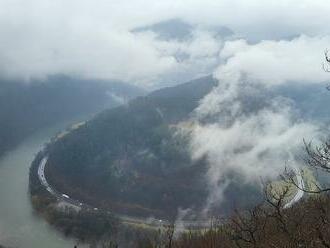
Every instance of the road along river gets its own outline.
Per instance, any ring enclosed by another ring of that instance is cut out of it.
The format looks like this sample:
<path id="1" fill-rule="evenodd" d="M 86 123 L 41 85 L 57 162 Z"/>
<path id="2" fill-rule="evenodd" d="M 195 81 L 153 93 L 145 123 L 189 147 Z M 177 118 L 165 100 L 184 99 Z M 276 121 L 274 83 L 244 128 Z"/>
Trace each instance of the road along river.
<path id="1" fill-rule="evenodd" d="M 304 193 L 303 189 L 305 189 L 305 184 L 301 174 L 301 170 L 295 165 L 291 165 L 291 168 L 294 173 L 295 173 L 297 186 L 298 186 L 297 191 L 297 192 L 293 198 L 286 204 L 285 203 L 284 208 L 289 208 L 296 203 L 301 200 L 304 195 Z"/>
<path id="2" fill-rule="evenodd" d="M 82 208 L 87 209 L 91 211 L 99 211 L 99 209 L 94 206 L 89 205 L 85 203 L 71 197 L 65 192 L 59 192 L 48 183 L 47 178 L 45 174 L 45 168 L 47 164 L 48 158 L 47 152 L 44 152 L 44 157 L 40 160 L 39 165 L 37 171 L 38 177 L 40 182 L 50 194 L 54 196 L 58 201 L 66 204 L 76 209 L 80 209 Z M 143 218 L 134 216 L 115 214 L 116 217 L 122 222 L 130 225 L 134 225 L 141 224 L 154 228 L 158 229 L 171 224 L 169 221 L 160 219 L 150 218 Z M 299 187 L 296 193 L 289 202 L 284 205 L 284 208 L 289 208 L 296 203 L 303 197 L 304 193 L 302 189 L 304 189 L 304 182 L 301 173 L 300 169 L 295 165 L 291 164 L 291 168 L 296 177 L 297 183 Z M 211 220 L 200 220 L 196 221 L 181 221 L 180 224 L 187 228 L 200 228 L 204 229 L 210 227 Z M 110 211 L 107 209 L 102 209 L 105 211 Z"/>
<path id="3" fill-rule="evenodd" d="M 63 123 L 51 128 L 46 129 L 31 136 L 17 147 L 0 158 L 0 244 L 11 247 L 34 248 L 44 247 L 51 248 L 73 248 L 76 243 L 74 240 L 65 238 L 58 232 L 47 224 L 45 220 L 35 215 L 32 208 L 28 192 L 29 172 L 29 167 L 37 152 L 41 150 L 45 142 L 46 142 L 58 132 L 66 127 L 73 122 L 69 122 Z"/>
<path id="4" fill-rule="evenodd" d="M 82 208 L 87 209 L 91 211 L 99 211 L 99 209 L 95 207 L 74 199 L 68 195 L 63 192 L 60 192 L 53 188 L 48 182 L 45 173 L 45 167 L 47 163 L 48 157 L 44 156 L 40 161 L 37 172 L 39 180 L 48 192 L 55 197 L 59 201 L 77 209 L 81 209 Z M 114 215 L 123 223 L 130 225 L 137 225 L 142 224 L 151 228 L 155 228 L 157 229 L 165 227 L 171 224 L 169 221 L 165 220 L 152 218 L 153 217 L 145 218 L 126 215 L 116 214 Z M 201 220 L 197 221 L 181 221 L 180 224 L 187 228 L 202 228 L 204 229 L 210 227 L 211 220 Z M 102 209 L 105 211 L 110 211 L 106 209 Z"/>
<path id="5" fill-rule="evenodd" d="M 76 244 L 75 240 L 65 238 L 58 232 L 47 224 L 46 221 L 39 217 L 34 215 L 28 192 L 29 170 L 30 165 L 36 154 L 43 148 L 43 144 L 57 133 L 76 121 L 69 121 L 50 128 L 46 129 L 31 136 L 17 147 L 0 158 L 0 244 L 12 247 L 41 248 L 47 247 L 48 248 L 72 248 Z M 132 221 L 133 218 L 121 216 L 121 219 L 130 222 L 146 222 L 139 219 Z M 205 225 L 205 223 L 190 223 L 190 225 L 197 224 L 199 227 Z"/>

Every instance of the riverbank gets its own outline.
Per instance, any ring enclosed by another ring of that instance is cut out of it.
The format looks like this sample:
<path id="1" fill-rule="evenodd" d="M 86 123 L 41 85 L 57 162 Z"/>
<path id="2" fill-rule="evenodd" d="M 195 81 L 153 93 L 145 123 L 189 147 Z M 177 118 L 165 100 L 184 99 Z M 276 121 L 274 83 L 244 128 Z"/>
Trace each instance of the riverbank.
<path id="1" fill-rule="evenodd" d="M 7 152 L 4 156 L 0 157 L 0 197 L 1 201 L 0 208 L 0 244 L 7 247 L 42 248 L 62 248 L 73 247 L 78 244 L 76 240 L 66 238 L 60 233 L 46 223 L 45 220 L 37 216 L 31 205 L 30 197 L 28 193 L 29 177 L 29 168 L 37 152 L 41 150 L 43 144 L 61 130 L 65 128 L 72 121 L 67 121 L 43 130 L 32 135 L 20 144 L 14 149 Z"/>
<path id="2" fill-rule="evenodd" d="M 38 214 L 46 220 L 51 225 L 68 237 L 73 237 L 84 243 L 92 243 L 102 239 L 111 239 L 116 230 L 118 223 L 115 217 L 111 214 L 107 212 L 99 210 L 100 211 L 94 211 L 84 208 L 78 209 L 73 205 L 68 204 L 59 197 L 51 194 L 41 182 L 38 176 L 38 168 L 44 157 L 46 152 L 46 148 L 37 154 L 31 165 L 30 174 L 29 186 L 32 205 Z"/>
<path id="3" fill-rule="evenodd" d="M 103 209 L 94 208 L 85 204 L 74 204 L 79 201 L 64 196 L 59 192 L 51 187 L 47 182 L 44 174 L 40 173 L 40 169 L 44 168 L 45 162 L 47 155 L 47 146 L 35 156 L 31 165 L 30 172 L 30 193 L 32 205 L 40 217 L 44 218 L 47 222 L 68 237 L 73 237 L 77 239 L 81 242 L 87 245 L 101 244 L 110 242 L 115 245 L 120 245 L 120 247 L 130 247 L 137 242 L 141 242 L 145 239 L 156 237 L 162 239 L 171 225 L 158 222 L 156 223 L 150 220 L 140 219 L 131 217 L 112 215 L 110 212 Z"/>

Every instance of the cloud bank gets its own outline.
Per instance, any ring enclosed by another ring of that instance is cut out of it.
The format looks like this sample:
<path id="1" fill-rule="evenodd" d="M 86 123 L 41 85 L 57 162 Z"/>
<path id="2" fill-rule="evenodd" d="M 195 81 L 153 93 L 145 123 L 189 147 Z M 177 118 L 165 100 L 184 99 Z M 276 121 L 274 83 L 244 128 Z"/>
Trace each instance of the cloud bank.
<path id="1" fill-rule="evenodd" d="M 308 37 L 304 35 L 289 41 L 264 41 L 254 44 L 249 44 L 244 40 L 227 41 L 220 55 L 225 62 L 219 66 L 214 75 L 218 80 L 218 86 L 202 99 L 195 111 L 191 120 L 194 124 L 190 131 L 191 139 L 190 146 L 192 155 L 196 160 L 206 156 L 209 165 L 208 174 L 210 196 L 205 208 L 208 209 L 223 200 L 224 192 L 230 183 L 229 174 L 234 173 L 242 179 L 241 183 L 259 184 L 261 178 L 268 179 L 273 179 L 283 172 L 286 163 L 289 159 L 298 166 L 302 166 L 302 160 L 296 159 L 297 154 L 301 153 L 303 145 L 303 139 L 309 140 L 319 138 L 319 123 L 305 121 L 291 103 L 291 100 L 280 96 L 274 96 L 268 93 L 272 88 L 281 85 L 286 85 L 294 82 L 300 84 L 302 88 L 307 84 L 315 84 L 326 80 L 328 75 L 322 70 L 321 63 L 323 55 L 321 49 L 330 43 L 329 37 Z"/>
<path id="2" fill-rule="evenodd" d="M 246 44 L 258 43 L 262 40 L 284 40 L 302 34 L 312 37 L 329 35 L 328 27 L 330 6 L 326 0 L 294 0 L 290 1 L 232 0 L 211 1 L 191 0 L 171 0 L 159 2 L 147 0 L 99 1 L 85 0 L 56 1 L 46 0 L 2 0 L 0 4 L 0 30 L 1 34 L 0 53 L 0 77 L 26 79 L 45 77 L 54 74 L 66 74 L 77 77 L 111 79 L 118 79 L 132 82 L 144 87 L 162 87 L 161 83 L 178 82 L 211 73 L 221 61 L 219 54 L 225 40 L 213 35 L 212 31 L 221 25 L 235 32 L 235 36 L 245 39 Z M 192 40 L 184 41 L 161 41 L 152 32 L 141 34 L 131 33 L 132 29 L 168 20 L 177 17 L 195 28 Z"/>

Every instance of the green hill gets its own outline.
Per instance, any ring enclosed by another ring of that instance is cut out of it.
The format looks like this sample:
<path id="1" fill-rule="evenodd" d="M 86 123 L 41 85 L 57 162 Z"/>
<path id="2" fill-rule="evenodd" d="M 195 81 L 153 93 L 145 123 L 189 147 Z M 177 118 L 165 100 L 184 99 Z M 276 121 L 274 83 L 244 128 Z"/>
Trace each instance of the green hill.
<path id="1" fill-rule="evenodd" d="M 209 92 L 215 84 L 215 80 L 209 76 L 176 86 L 158 90 L 144 97 L 140 97 L 131 101 L 126 105 L 104 111 L 77 129 L 50 145 L 49 150 L 50 154 L 46 173 L 50 183 L 61 192 L 65 192 L 74 198 L 93 205 L 113 210 L 118 213 L 139 216 L 152 216 L 164 218 L 170 218 L 176 216 L 178 208 L 192 208 L 200 211 L 204 206 L 208 193 L 208 185 L 205 179 L 207 165 L 204 159 L 197 161 L 192 160 L 188 150 L 188 137 L 178 131 L 177 124 L 181 124 L 188 119 L 193 110 L 198 106 L 199 100 Z M 237 175 L 227 175 L 232 178 L 231 183 L 224 193 L 226 200 L 213 210 L 218 214 L 227 214 L 233 209 L 253 205 L 262 198 L 257 186 L 242 184 Z M 290 89 L 280 89 L 276 88 L 263 93 L 262 99 L 267 102 L 272 97 L 284 91 L 286 97 L 291 98 L 297 107 L 301 107 L 300 111 L 305 114 L 304 105 L 299 97 L 301 89 L 293 85 Z M 247 111 L 252 111 L 262 103 L 257 104 L 252 103 L 246 105 Z M 309 89 L 311 97 L 316 94 L 313 89 Z M 301 118 L 311 118 L 308 114 Z"/>
<path id="2" fill-rule="evenodd" d="M 42 80 L 34 80 L 28 83 L 17 81 L 0 79 L 0 155 L 7 150 L 11 148 L 32 133 L 41 128 L 46 127 L 55 123 L 85 115 L 91 114 L 119 104 L 117 99 L 130 99 L 139 95 L 144 94 L 142 90 L 136 87 L 116 81 L 88 80 L 78 79 L 58 75 Z"/>
<path id="3" fill-rule="evenodd" d="M 58 189 L 84 201 L 96 204 L 101 207 L 109 207 L 117 212 L 134 215 L 168 217 L 176 215 L 178 207 L 201 207 L 207 195 L 207 188 L 203 176 L 207 166 L 201 161 L 192 161 L 187 150 L 187 140 L 181 135 L 176 133 L 176 124 L 181 121 L 187 119 L 202 97 L 210 91 L 215 83 L 211 77 L 207 77 L 178 86 L 156 91 L 145 97 L 137 98 L 126 105 L 105 111 L 92 120 L 54 143 L 50 148 L 49 164 L 46 172 L 50 182 Z"/>

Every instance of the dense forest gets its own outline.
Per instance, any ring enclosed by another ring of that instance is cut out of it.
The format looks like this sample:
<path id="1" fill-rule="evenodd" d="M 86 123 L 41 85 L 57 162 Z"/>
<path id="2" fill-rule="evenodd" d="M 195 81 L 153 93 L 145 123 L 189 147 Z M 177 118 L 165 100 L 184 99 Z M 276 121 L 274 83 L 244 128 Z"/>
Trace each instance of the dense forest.
<path id="1" fill-rule="evenodd" d="M 143 94 L 142 90 L 136 87 L 120 82 L 112 81 L 90 80 L 75 79 L 63 76 L 53 76 L 43 80 L 35 80 L 32 82 L 24 82 L 9 80 L 0 80 L 0 155 L 15 145 L 30 134 L 39 129 L 67 119 L 71 119 L 78 116 L 91 114 L 122 103 L 117 98 L 127 99 Z"/>
<path id="2" fill-rule="evenodd" d="M 330 237 L 329 233 L 330 217 L 330 189 L 328 181 L 318 184 L 315 190 L 308 190 L 300 188 L 294 176 L 289 171 L 284 171 L 281 176 L 284 180 L 288 182 L 288 185 L 278 190 L 275 194 L 265 189 L 263 202 L 247 210 L 241 211 L 236 210 L 230 217 L 225 219 L 215 218 L 210 222 L 210 228 L 203 230 L 187 230 L 175 233 L 176 225 L 169 225 L 161 238 L 161 242 L 151 238 L 145 239 L 142 244 L 135 247 L 148 247 L 153 248 L 160 247 L 183 248 L 214 248 L 218 247 L 229 248 L 234 247 L 241 248 L 292 247 L 304 247 L 309 248 L 330 247 Z M 330 169 L 329 163 L 330 161 L 330 145 L 327 141 L 322 144 L 314 147 L 310 142 L 305 144 L 306 152 L 304 158 L 307 167 L 314 171 L 318 176 L 329 177 Z M 285 207 L 284 200 L 292 185 L 305 192 L 306 196 L 300 201 L 289 208 Z"/>
<path id="3" fill-rule="evenodd" d="M 147 96 L 138 98 L 123 106 L 102 112 L 95 118 L 71 133 L 53 143 L 50 147 L 50 156 L 46 172 L 51 184 L 63 192 L 67 192 L 72 196 L 85 202 L 93 203 L 100 207 L 109 208 L 119 213 L 143 216 L 155 216 L 161 218 L 174 218 L 179 207 L 186 208 L 193 206 L 194 210 L 200 210 L 208 194 L 206 181 L 204 177 L 207 165 L 203 159 L 192 161 L 188 149 L 188 137 L 178 131 L 178 125 L 193 125 L 188 121 L 200 99 L 208 93 L 216 82 L 210 77 L 205 77 L 188 83 L 155 91 Z M 244 103 L 246 111 L 264 106 L 271 97 L 279 94 L 291 99 L 292 103 L 300 108 L 304 119 L 324 119 L 323 111 L 310 103 L 310 99 L 318 97 L 318 103 L 329 104 L 329 97 L 322 87 L 318 89 L 306 86 L 302 88 L 293 84 L 286 88 L 274 88 L 268 91 L 256 100 L 247 99 Z M 239 207 L 250 206 L 261 201 L 262 195 L 258 186 L 236 183 L 232 183 L 224 193 L 227 200 L 217 207 L 225 215 L 229 213 L 234 206 Z M 232 182 L 241 182 L 238 177 Z M 307 107 L 316 111 L 306 111 Z M 234 178 L 238 175 L 228 175 Z"/>
<path id="4" fill-rule="evenodd" d="M 154 92 L 146 97 L 140 97 L 123 106 L 103 112 L 80 128 L 60 139 L 50 146 L 49 165 L 46 170 L 50 183 L 74 196 L 85 201 L 115 210 L 120 213 L 147 216 L 152 215 L 164 218 L 175 217 L 178 205 L 187 206 L 199 202 L 205 198 L 207 193 L 205 182 L 201 176 L 206 169 L 203 161 L 192 161 L 188 153 L 185 138 L 176 134 L 175 124 L 188 117 L 190 112 L 197 106 L 199 99 L 207 93 L 215 83 L 207 77 L 206 83 L 200 83 L 202 79 L 189 84 Z"/>
<path id="5" fill-rule="evenodd" d="M 144 97 L 139 97 L 121 106 L 103 111 L 80 127 L 53 139 L 47 148 L 49 158 L 46 168 L 47 179 L 58 191 L 64 192 L 73 198 L 99 208 L 112 210 L 116 213 L 132 216 L 163 218 L 174 224 L 167 224 L 160 229 L 133 228 L 122 224 L 113 216 L 107 216 L 107 212 L 100 211 L 102 218 L 93 219 L 88 211 L 79 213 L 68 211 L 61 212 L 50 206 L 57 201 L 51 198 L 38 182 L 35 171 L 30 173 L 30 187 L 33 205 L 51 223 L 67 235 L 77 237 L 82 240 L 106 241 L 103 247 L 115 247 L 126 242 L 132 247 L 216 247 L 220 244 L 224 247 L 268 247 L 270 240 L 275 247 L 296 247 L 297 242 L 303 247 L 328 247 L 326 238 L 322 236 L 326 231 L 322 225 L 322 221 L 327 221 L 329 196 L 325 194 L 309 194 L 316 197 L 307 198 L 288 209 L 283 207 L 285 203 L 284 198 L 289 190 L 278 193 L 276 197 L 268 195 L 268 191 L 264 192 L 256 186 L 233 182 L 224 193 L 227 200 L 218 206 L 221 210 L 213 209 L 214 219 L 210 229 L 187 230 L 182 233 L 176 233 L 178 223 L 174 222 L 179 207 L 190 207 L 197 212 L 201 210 L 208 194 L 206 181 L 204 177 L 207 165 L 203 158 L 196 161 L 191 159 L 188 149 L 188 137 L 177 129 L 178 125 L 192 125 L 189 120 L 200 99 L 214 87 L 215 81 L 209 76 L 185 84 L 156 91 Z M 291 100 L 293 105 L 299 106 L 302 118 L 328 121 L 322 111 L 308 101 L 318 96 L 318 103 L 328 104 L 328 93 L 322 88 L 305 87 L 301 88 L 293 84 L 287 88 L 274 88 L 258 100 L 280 94 Z M 245 108 L 257 108 L 260 104 L 247 100 Z M 100 233 L 93 233 L 93 225 L 99 226 Z M 311 224 L 319 227 L 312 232 L 308 229 Z M 103 218 L 109 222 L 97 222 Z M 308 107 L 316 111 L 305 111 Z M 123 238 L 123 233 L 131 238 Z"/>
<path id="6" fill-rule="evenodd" d="M 149 237 L 137 241 L 134 247 L 139 248 L 145 247 L 154 248 L 158 247 L 175 248 L 251 248 L 286 247 L 326 248 L 330 246 L 329 230 L 330 212 L 330 196 L 326 192 L 310 198 L 305 199 L 292 207 L 288 209 L 284 209 L 282 198 L 278 198 L 275 202 L 272 198 L 267 198 L 264 203 L 257 206 L 247 211 L 238 211 L 228 219 L 216 219 L 211 223 L 209 229 L 199 230 L 187 230 L 181 233 L 175 233 L 175 225 L 168 226 L 166 230 L 159 236 L 159 240 Z"/>

